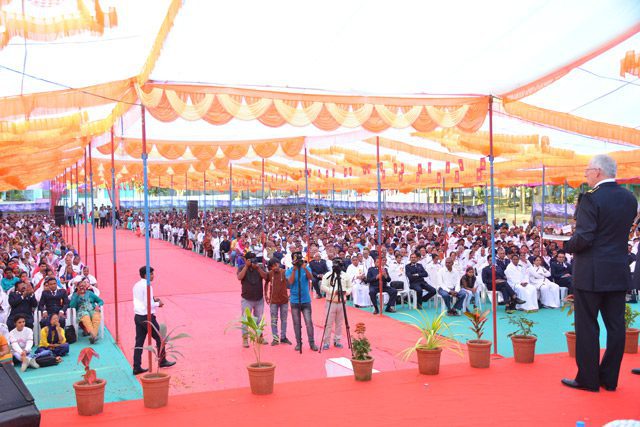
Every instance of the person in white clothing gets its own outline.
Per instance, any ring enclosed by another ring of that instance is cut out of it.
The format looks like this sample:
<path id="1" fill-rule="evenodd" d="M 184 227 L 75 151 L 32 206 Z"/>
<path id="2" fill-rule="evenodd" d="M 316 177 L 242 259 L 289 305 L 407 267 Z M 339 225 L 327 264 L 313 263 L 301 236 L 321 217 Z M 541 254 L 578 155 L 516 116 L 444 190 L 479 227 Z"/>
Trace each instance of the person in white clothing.
<path id="1" fill-rule="evenodd" d="M 161 349 L 161 339 L 156 331 L 159 327 L 155 315 L 156 308 L 164 305 L 162 301 L 153 295 L 153 290 L 151 283 L 154 278 L 154 269 L 149 266 L 150 276 L 148 285 L 146 277 L 146 265 L 138 269 L 141 279 L 133 285 L 133 290 L 134 320 L 136 328 L 135 344 L 133 362 L 133 374 L 136 375 L 149 371 L 141 366 L 142 350 L 147 334 L 148 326 L 147 322 L 148 318 L 147 303 L 147 293 L 148 291 L 151 303 L 151 323 L 156 329 L 152 328 L 152 335 L 156 343 L 158 351 L 160 355 L 160 367 L 169 367 L 174 365 L 176 361 L 168 361 L 164 356 L 164 349 Z"/>
<path id="2" fill-rule="evenodd" d="M 553 308 L 560 308 L 560 296 L 559 285 L 549 280 L 550 272 L 542 266 L 542 257 L 538 256 L 533 259 L 534 261 L 533 266 L 528 268 L 529 282 L 536 287 L 540 295 L 540 302 L 544 307 Z"/>
<path id="3" fill-rule="evenodd" d="M 453 268 L 454 264 L 454 260 L 448 257 L 445 261 L 445 267 L 439 271 L 439 287 L 437 291 L 439 296 L 443 299 L 448 311 L 447 312 L 448 315 L 459 316 L 459 312 L 462 308 L 464 301 L 468 294 L 466 291 L 460 288 L 460 281 L 461 275 L 457 270 Z M 452 301 L 455 296 L 456 300 L 455 305 L 452 306 Z"/>
<path id="4" fill-rule="evenodd" d="M 405 264 L 402 259 L 402 255 L 398 252 L 397 252 L 393 261 L 387 265 L 389 274 L 391 281 L 389 285 L 399 290 L 408 289 L 409 283 L 405 271 Z"/>
<path id="5" fill-rule="evenodd" d="M 31 351 L 34 343 L 33 338 L 33 332 L 30 328 L 26 327 L 26 317 L 21 314 L 17 314 L 14 318 L 15 328 L 9 332 L 9 343 L 13 356 L 17 359 L 21 361 L 21 371 L 25 372 L 28 366 L 36 369 L 40 366 L 36 363 L 35 356 Z"/>
<path id="6" fill-rule="evenodd" d="M 505 273 L 508 283 L 514 290 L 518 298 L 526 301 L 525 304 L 519 304 L 515 307 L 521 310 L 530 311 L 534 311 L 538 310 L 538 306 L 537 291 L 536 287 L 529 283 L 529 276 L 526 267 L 519 263 L 519 255 L 513 254 L 511 257 L 511 261 L 506 268 Z"/>
<path id="7" fill-rule="evenodd" d="M 366 275 L 366 271 L 360 262 L 358 256 L 355 255 L 351 257 L 351 263 L 347 269 L 346 274 L 351 278 L 352 288 L 352 300 L 355 307 L 368 307 L 372 305 L 369 295 L 369 287 L 367 283 L 365 283 Z"/>
<path id="8" fill-rule="evenodd" d="M 363 249 L 363 254 L 362 263 L 366 272 L 368 269 L 374 267 L 375 265 L 375 260 L 370 256 L 370 252 L 368 248 L 364 248 L 366 249 Z"/>

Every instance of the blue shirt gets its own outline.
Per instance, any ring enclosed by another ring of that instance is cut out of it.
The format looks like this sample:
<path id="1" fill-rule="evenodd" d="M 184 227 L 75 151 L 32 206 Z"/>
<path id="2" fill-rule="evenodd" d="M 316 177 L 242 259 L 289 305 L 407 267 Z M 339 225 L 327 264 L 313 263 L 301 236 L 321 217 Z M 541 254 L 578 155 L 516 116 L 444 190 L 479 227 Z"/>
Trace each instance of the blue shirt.
<path id="1" fill-rule="evenodd" d="M 311 298 L 309 290 L 309 282 L 303 269 L 298 270 L 297 268 L 291 267 L 287 269 L 285 275 L 287 279 L 287 287 L 290 289 L 290 300 L 291 304 L 309 303 L 311 302 Z M 288 280 L 295 273 L 293 284 L 289 285 Z M 311 271 L 308 266 L 305 266 L 304 270 L 308 271 L 311 277 Z"/>
<path id="2" fill-rule="evenodd" d="M 7 292 L 15 287 L 15 286 L 20 280 L 19 278 L 14 276 L 12 279 L 8 279 L 3 277 L 1 280 L 1 286 L 5 293 L 6 292 Z"/>

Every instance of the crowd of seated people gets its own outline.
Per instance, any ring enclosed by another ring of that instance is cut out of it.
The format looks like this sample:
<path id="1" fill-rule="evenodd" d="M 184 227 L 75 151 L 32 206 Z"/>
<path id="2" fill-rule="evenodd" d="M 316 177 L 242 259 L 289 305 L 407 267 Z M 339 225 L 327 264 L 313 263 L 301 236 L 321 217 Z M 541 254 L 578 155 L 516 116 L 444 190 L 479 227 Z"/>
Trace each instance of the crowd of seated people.
<path id="1" fill-rule="evenodd" d="M 92 344 L 99 338 L 98 330 L 101 320 L 100 308 L 104 303 L 99 297 L 98 283 L 95 277 L 91 275 L 88 266 L 84 265 L 77 250 L 65 241 L 61 229 L 55 226 L 48 215 L 9 215 L 0 220 L 0 267 L 3 273 L 0 289 L 0 363 L 17 363 L 23 372 L 29 368 L 40 368 L 39 361 L 47 366 L 60 362 L 69 351 L 68 333 L 75 333 L 74 325 L 69 324 L 69 309 L 74 308 L 79 323 Z"/>
<path id="2" fill-rule="evenodd" d="M 333 257 L 344 259 L 343 266 L 354 282 L 353 302 L 356 306 L 377 308 L 377 298 L 373 300 L 374 277 L 367 279 L 381 252 L 386 262 L 387 275 L 383 273 L 385 289 L 395 289 L 388 293 L 415 292 L 415 306 L 419 309 L 427 301 L 441 301 L 450 315 L 458 315 L 480 301 L 482 295 L 491 294 L 493 273 L 490 263 L 490 226 L 486 223 L 462 222 L 456 217 L 445 228 L 435 219 L 422 216 L 386 216 L 383 221 L 382 246 L 377 245 L 376 216 L 356 213 L 339 213 L 317 210 L 310 211 L 308 227 L 305 212 L 278 208 L 264 212 L 252 210 L 236 211 L 231 216 L 227 210 L 201 212 L 197 220 L 188 221 L 184 213 L 177 210 L 151 212 L 149 230 L 151 238 L 164 239 L 185 249 L 190 249 L 221 262 L 235 265 L 238 256 L 248 251 L 255 253 L 265 264 L 273 257 L 286 267 L 291 267 L 292 248 L 300 247 L 310 262 L 313 288 L 317 298 L 321 297 L 317 284 L 324 273 L 331 270 Z M 518 310 L 533 312 L 543 308 L 559 308 L 563 297 L 572 293 L 571 255 L 563 252 L 556 241 L 541 240 L 540 229 L 531 223 L 509 224 L 504 220 L 494 223 L 496 252 L 496 290 L 500 304 L 504 304 L 508 313 Z M 129 211 L 124 215 L 131 220 L 131 229 L 146 229 L 141 214 Z M 630 261 L 635 262 L 640 233 L 630 234 Z M 554 232 L 551 227 L 544 232 Z"/>

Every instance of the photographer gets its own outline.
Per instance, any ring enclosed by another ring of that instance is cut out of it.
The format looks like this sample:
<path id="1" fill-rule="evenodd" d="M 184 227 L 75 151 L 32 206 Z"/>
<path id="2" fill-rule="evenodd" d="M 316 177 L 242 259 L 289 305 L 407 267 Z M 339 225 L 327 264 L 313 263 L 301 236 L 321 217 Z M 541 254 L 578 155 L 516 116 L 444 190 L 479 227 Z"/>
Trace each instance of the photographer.
<path id="1" fill-rule="evenodd" d="M 260 266 L 254 253 L 248 251 L 243 258 L 241 255 L 238 259 L 238 270 L 237 277 L 241 284 L 241 312 L 244 313 L 246 308 L 249 308 L 253 316 L 260 321 L 263 316 L 264 305 L 263 292 L 263 280 L 267 278 L 267 274 Z M 242 328 L 242 339 L 243 347 L 248 348 L 249 346 L 246 328 Z"/>
<path id="2" fill-rule="evenodd" d="M 312 274 L 304 259 L 300 251 L 292 252 L 292 260 L 293 266 L 287 269 L 286 274 L 288 288 L 290 289 L 290 294 L 291 312 L 296 340 L 295 351 L 301 351 L 302 346 L 301 327 L 301 313 L 304 317 L 310 349 L 317 352 L 318 349 L 314 341 L 314 333 L 311 310 L 310 282 L 312 279 Z"/>
<path id="3" fill-rule="evenodd" d="M 270 310 L 272 334 L 273 339 L 271 345 L 286 344 L 293 344 L 287 339 L 286 334 L 288 307 L 289 298 L 287 290 L 287 285 L 284 272 L 279 263 L 276 259 L 270 259 L 268 263 L 268 275 L 264 287 L 265 302 L 269 304 Z M 278 335 L 278 317 L 280 317 L 281 333 Z"/>
<path id="4" fill-rule="evenodd" d="M 325 315 L 326 319 L 323 344 L 323 350 L 328 350 L 330 346 L 330 342 L 332 326 L 335 324 L 334 333 L 334 345 L 337 349 L 343 347 L 340 341 L 342 337 L 342 328 L 345 321 L 344 316 L 344 309 L 342 304 L 346 297 L 351 294 L 351 278 L 346 273 L 342 273 L 343 262 L 341 258 L 333 258 L 332 272 L 327 272 L 322 279 L 321 289 L 326 295 Z"/>

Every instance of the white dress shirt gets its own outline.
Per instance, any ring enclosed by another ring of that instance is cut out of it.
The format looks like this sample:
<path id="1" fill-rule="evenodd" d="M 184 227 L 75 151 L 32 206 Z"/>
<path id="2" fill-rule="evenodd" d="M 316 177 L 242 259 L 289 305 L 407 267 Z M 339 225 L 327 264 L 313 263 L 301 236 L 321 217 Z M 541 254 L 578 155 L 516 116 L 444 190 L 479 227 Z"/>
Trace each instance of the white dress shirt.
<path id="1" fill-rule="evenodd" d="M 134 284 L 133 289 L 133 295 L 134 313 L 137 315 L 147 315 L 147 283 L 144 277 Z M 159 306 L 158 302 L 154 301 L 153 287 L 149 286 L 150 297 L 151 301 L 151 313 L 155 314 L 155 309 Z"/>

